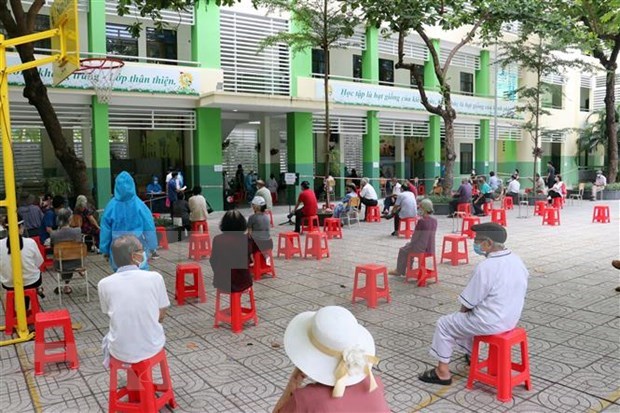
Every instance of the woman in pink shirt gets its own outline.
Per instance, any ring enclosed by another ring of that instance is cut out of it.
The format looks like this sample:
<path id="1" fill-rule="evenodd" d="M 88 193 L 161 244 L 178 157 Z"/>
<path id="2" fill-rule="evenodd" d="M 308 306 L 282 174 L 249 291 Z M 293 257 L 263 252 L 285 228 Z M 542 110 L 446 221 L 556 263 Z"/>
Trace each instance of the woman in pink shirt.
<path id="1" fill-rule="evenodd" d="M 305 312 L 298 315 L 289 323 L 284 336 L 285 351 L 295 367 L 283 394 L 273 410 L 274 413 L 292 413 L 371 412 L 386 413 L 390 411 L 384 396 L 384 388 L 380 378 L 373 376 L 372 366 L 377 364 L 378 360 L 375 356 L 375 346 L 373 338 L 369 332 L 359 324 L 353 315 L 343 307 L 335 306 L 327 306 L 315 312 Z M 302 385 L 304 379 L 311 379 L 314 383 Z"/>

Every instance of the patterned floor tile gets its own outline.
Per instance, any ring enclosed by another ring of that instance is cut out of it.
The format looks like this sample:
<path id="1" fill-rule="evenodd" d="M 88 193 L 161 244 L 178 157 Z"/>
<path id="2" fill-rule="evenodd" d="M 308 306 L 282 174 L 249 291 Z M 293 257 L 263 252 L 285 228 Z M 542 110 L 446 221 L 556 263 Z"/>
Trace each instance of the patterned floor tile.
<path id="1" fill-rule="evenodd" d="M 574 412 L 578 411 L 583 412 L 590 410 L 599 411 L 603 408 L 603 404 L 600 400 L 581 391 L 566 387 L 559 384 L 555 384 L 538 393 L 530 399 L 531 401 L 553 409 L 559 412 Z"/>

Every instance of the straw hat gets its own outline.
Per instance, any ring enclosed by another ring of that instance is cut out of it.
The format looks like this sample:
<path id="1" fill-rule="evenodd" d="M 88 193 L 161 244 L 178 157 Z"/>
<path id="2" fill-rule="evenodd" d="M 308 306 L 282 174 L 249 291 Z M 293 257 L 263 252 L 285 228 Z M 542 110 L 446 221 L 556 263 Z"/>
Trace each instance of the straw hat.
<path id="1" fill-rule="evenodd" d="M 370 376 L 371 384 L 369 391 L 373 391 L 377 386 L 371 371 L 373 364 L 377 364 L 379 360 L 375 357 L 375 347 L 374 340 L 368 330 L 359 324 L 351 312 L 341 306 L 327 306 L 315 312 L 303 312 L 292 319 L 287 328 L 284 337 L 284 347 L 289 358 L 303 373 L 316 382 L 329 386 L 334 386 L 333 397 L 342 397 L 346 387 L 362 382 L 366 376 Z"/>

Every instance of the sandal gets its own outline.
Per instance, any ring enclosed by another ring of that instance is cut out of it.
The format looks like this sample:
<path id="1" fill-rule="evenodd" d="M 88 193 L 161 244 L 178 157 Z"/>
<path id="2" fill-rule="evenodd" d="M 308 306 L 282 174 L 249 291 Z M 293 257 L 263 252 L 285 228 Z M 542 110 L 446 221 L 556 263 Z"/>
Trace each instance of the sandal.
<path id="1" fill-rule="evenodd" d="M 419 380 L 427 383 L 443 385 L 452 385 L 452 377 L 448 379 L 443 379 L 439 378 L 436 372 L 435 367 L 426 371 L 418 376 Z"/>
<path id="2" fill-rule="evenodd" d="M 71 294 L 72 292 L 72 290 L 70 286 L 66 285 L 65 285 L 63 289 L 63 293 L 66 294 Z"/>
<path id="3" fill-rule="evenodd" d="M 42 287 L 38 287 L 37 290 L 37 294 L 41 299 L 45 298 L 44 288 Z"/>

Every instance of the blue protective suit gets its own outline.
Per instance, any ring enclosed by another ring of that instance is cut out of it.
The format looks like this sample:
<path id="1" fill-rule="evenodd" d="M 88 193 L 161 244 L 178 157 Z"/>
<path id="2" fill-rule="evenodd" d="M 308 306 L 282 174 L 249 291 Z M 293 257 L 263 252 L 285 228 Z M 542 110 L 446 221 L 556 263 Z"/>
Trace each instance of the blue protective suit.
<path id="1" fill-rule="evenodd" d="M 129 172 L 123 171 L 115 178 L 114 197 L 107 204 L 101 220 L 100 243 L 100 251 L 104 254 L 110 255 L 110 263 L 114 271 L 116 267 L 110 253 L 113 240 L 123 235 L 134 234 L 141 242 L 146 252 L 155 250 L 158 244 L 153 217 L 150 210 L 136 195 L 135 183 Z"/>

